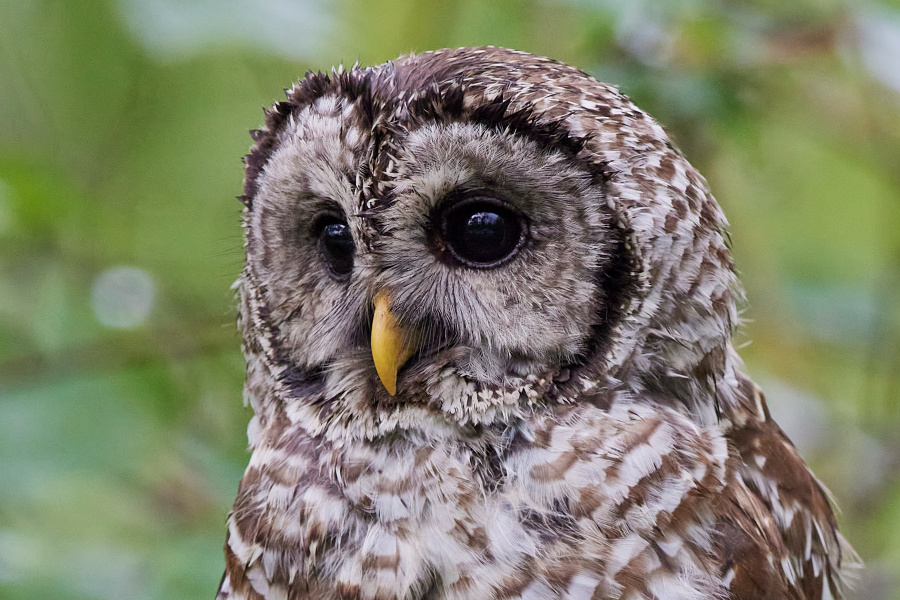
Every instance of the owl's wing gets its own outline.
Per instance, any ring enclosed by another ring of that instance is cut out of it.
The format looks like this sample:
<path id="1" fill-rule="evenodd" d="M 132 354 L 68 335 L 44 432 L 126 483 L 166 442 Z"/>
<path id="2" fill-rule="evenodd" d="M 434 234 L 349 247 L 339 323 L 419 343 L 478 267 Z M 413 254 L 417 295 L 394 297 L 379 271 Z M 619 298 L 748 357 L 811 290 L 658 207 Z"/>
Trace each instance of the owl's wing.
<path id="1" fill-rule="evenodd" d="M 838 531 L 828 492 L 810 471 L 789 439 L 769 414 L 765 399 L 759 387 L 747 378 L 740 387 L 744 392 L 739 400 L 743 405 L 740 418 L 734 420 L 728 435 L 741 459 L 737 472 L 749 491 L 762 503 L 766 514 L 756 516 L 773 524 L 779 538 L 776 543 L 782 545 L 786 553 L 781 569 L 796 592 L 796 597 L 806 599 L 833 598 L 837 600 L 845 597 L 848 575 L 860 565 L 859 558 Z M 750 563 L 759 558 L 734 556 L 736 566 L 753 572 Z"/>
<path id="2" fill-rule="evenodd" d="M 226 567 L 215 600 L 264 600 L 270 597 L 283 597 L 279 592 L 284 591 L 270 589 L 269 575 L 265 571 L 262 556 L 264 552 L 262 547 L 252 541 L 245 541 L 237 529 L 230 527 L 226 537 L 225 548 Z M 233 545 L 241 549 L 247 554 L 253 557 L 250 563 L 240 558 L 234 550 Z M 234 512 L 229 517 L 229 524 L 233 522 Z"/>
<path id="3" fill-rule="evenodd" d="M 230 546 L 230 531 L 225 544 L 226 567 L 216 595 L 216 600 L 242 600 L 261 599 L 262 597 L 254 591 L 246 577 L 246 572 L 243 565 L 240 564 L 240 560 L 236 557 Z M 237 585 L 232 585 L 232 578 L 236 578 L 239 580 Z"/>
<path id="4" fill-rule="evenodd" d="M 764 600 L 776 598 L 794 600 L 812 600 L 797 589 L 783 567 L 789 553 L 783 542 L 773 520 L 760 499 L 741 482 L 735 481 L 724 490 L 722 499 L 717 503 L 717 527 L 722 577 L 727 586 L 729 600 Z"/>
<path id="5" fill-rule="evenodd" d="M 233 596 L 227 569 L 225 570 L 221 579 L 216 596 L 216 600 L 234 600 L 236 596 Z"/>

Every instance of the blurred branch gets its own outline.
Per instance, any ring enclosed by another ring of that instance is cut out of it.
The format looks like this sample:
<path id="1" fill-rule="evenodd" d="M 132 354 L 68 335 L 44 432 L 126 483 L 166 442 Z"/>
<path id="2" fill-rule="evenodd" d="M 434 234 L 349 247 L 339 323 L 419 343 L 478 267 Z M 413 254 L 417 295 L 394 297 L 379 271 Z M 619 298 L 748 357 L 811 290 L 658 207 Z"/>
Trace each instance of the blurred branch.
<path id="1" fill-rule="evenodd" d="M 227 351 L 238 352 L 240 339 L 235 326 L 218 321 L 192 322 L 164 328 L 118 333 L 88 344 L 51 353 L 30 353 L 0 361 L 0 380 L 7 386 L 17 385 L 21 386 L 36 381 L 58 380 L 73 376 L 132 368 L 155 364 L 177 363 L 201 357 L 217 355 Z"/>

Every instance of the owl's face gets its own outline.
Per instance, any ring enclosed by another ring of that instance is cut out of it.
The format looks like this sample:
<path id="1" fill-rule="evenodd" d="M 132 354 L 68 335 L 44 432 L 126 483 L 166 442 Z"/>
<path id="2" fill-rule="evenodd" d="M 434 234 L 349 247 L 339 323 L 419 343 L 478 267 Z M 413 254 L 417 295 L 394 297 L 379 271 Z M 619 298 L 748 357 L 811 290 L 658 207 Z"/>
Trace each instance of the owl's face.
<path id="1" fill-rule="evenodd" d="M 654 317 L 671 319 L 648 276 L 664 278 L 673 256 L 700 229 L 724 250 L 703 293 L 727 294 L 731 278 L 717 211 L 693 219 L 703 206 L 681 203 L 663 207 L 686 218 L 663 228 L 672 240 L 659 235 L 654 206 L 629 204 L 649 198 L 658 204 L 685 194 L 676 187 L 695 185 L 693 170 L 673 150 L 659 127 L 610 87 L 592 91 L 609 95 L 602 105 L 586 96 L 576 108 L 571 98 L 589 78 L 569 67 L 522 54 L 522 74 L 498 73 L 504 86 L 495 86 L 491 68 L 509 69 L 512 63 L 486 64 L 477 76 L 437 52 L 370 69 L 309 76 L 268 114 L 267 129 L 255 134 L 258 144 L 248 157 L 245 190 L 248 264 L 241 290 L 260 296 L 244 302 L 245 350 L 249 357 L 265 355 L 277 391 L 249 396 L 274 396 L 323 425 L 365 421 L 368 435 L 383 422 L 441 418 L 467 425 L 507 420 L 534 408 L 534 401 L 567 400 L 596 386 L 597 377 L 626 382 L 624 363 L 639 364 L 654 380 L 672 375 L 673 349 L 664 337 L 655 342 Z M 682 301 L 678 309 L 686 327 L 719 346 L 731 327 L 731 296 L 720 298 L 723 318 L 712 327 L 695 327 L 695 319 L 710 321 L 711 314 Z M 678 271 L 691 277 L 682 284 L 698 286 L 704 263 Z M 539 66 L 542 90 L 531 89 L 528 60 Z M 428 60 L 443 64 L 442 83 L 428 76 Z M 663 373 L 654 373 L 651 362 L 658 357 L 667 364 Z M 703 341 L 686 352 L 708 355 Z M 643 181 L 640 170 L 654 170 L 652 181 Z M 691 369 L 696 357 L 679 358 Z M 660 169 L 672 180 L 660 183 Z M 598 114 L 583 114 L 592 103 Z"/>
<path id="2" fill-rule="evenodd" d="M 366 211 L 355 184 L 372 143 L 365 132 L 346 125 L 347 102 L 328 95 L 302 111 L 279 137 L 279 144 L 259 178 L 258 211 L 251 222 L 249 243 L 255 248 L 254 265 L 269 294 L 272 321 L 278 324 L 290 362 L 303 370 L 330 372 L 333 379 L 350 379 L 344 385 L 363 386 L 378 396 L 385 392 L 376 372 L 371 346 L 373 303 L 379 293 L 389 299 L 389 309 L 409 339 L 414 356 L 398 368 L 396 400 L 413 399 L 419 386 L 441 384 L 440 400 L 454 402 L 444 395 L 465 393 L 453 387 L 494 388 L 516 387 L 528 374 L 551 375 L 585 351 L 602 305 L 601 272 L 609 260 L 607 215 L 603 210 L 603 193 L 588 173 L 574 166 L 565 154 L 517 134 L 472 123 L 430 123 L 400 132 L 392 142 L 391 198 L 382 210 Z"/>

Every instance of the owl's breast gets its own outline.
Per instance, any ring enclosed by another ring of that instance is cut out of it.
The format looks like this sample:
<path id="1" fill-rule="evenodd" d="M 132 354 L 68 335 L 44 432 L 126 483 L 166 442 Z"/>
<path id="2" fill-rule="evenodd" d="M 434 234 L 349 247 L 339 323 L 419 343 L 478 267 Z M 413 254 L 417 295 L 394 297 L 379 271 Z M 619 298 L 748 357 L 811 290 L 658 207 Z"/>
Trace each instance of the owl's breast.
<path id="1" fill-rule="evenodd" d="M 339 585 L 362 590 L 362 597 L 381 598 L 489 597 L 491 585 L 501 570 L 508 570 L 536 552 L 536 543 L 517 519 L 515 508 L 503 494 L 486 494 L 481 481 L 473 468 L 472 454 L 465 447 L 404 443 L 382 447 L 359 447 L 344 455 L 342 495 L 349 509 L 348 528 L 350 537 L 340 550 L 325 558 L 327 570 L 336 572 Z"/>
<path id="2" fill-rule="evenodd" d="M 294 456 L 282 455 L 283 449 L 258 447 L 243 485 L 231 522 L 231 550 L 247 565 L 248 580 L 266 578 L 266 585 L 303 586 L 320 597 L 407 598 L 589 598 L 599 590 L 601 597 L 619 597 L 625 583 L 651 598 L 659 589 L 714 596 L 722 592 L 721 567 L 711 557 L 716 518 L 710 500 L 724 487 L 727 444 L 719 435 L 677 422 L 678 416 L 633 406 L 625 410 L 579 407 L 564 414 L 539 416 L 519 427 L 519 435 L 502 445 L 474 450 L 469 442 L 438 443 L 425 437 L 389 443 L 359 444 L 340 449 L 294 440 Z"/>

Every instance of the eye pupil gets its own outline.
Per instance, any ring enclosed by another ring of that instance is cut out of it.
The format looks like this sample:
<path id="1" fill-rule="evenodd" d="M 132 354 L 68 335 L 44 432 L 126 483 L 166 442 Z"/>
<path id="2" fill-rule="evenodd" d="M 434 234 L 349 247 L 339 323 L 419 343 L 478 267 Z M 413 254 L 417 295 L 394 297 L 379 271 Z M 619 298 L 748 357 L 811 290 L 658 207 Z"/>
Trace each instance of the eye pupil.
<path id="1" fill-rule="evenodd" d="M 489 212 L 478 212 L 469 217 L 462 231 L 462 249 L 476 262 L 489 262 L 497 247 L 503 247 L 508 232 L 503 217 L 495 213 Z"/>
<path id="2" fill-rule="evenodd" d="M 486 201 L 472 201 L 460 204 L 450 209 L 444 217 L 444 236 L 448 247 L 454 256 L 463 263 L 470 266 L 483 267 L 496 266 L 515 254 L 522 240 L 522 217 L 504 206 Z"/>
<path id="3" fill-rule="evenodd" d="M 319 240 L 321 251 L 333 273 L 340 276 L 349 274 L 353 267 L 355 247 L 354 241 L 348 224 L 333 216 L 328 216 L 319 220 L 315 229 Z"/>

